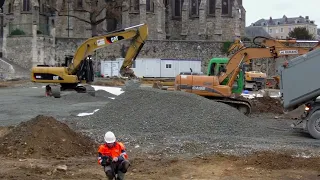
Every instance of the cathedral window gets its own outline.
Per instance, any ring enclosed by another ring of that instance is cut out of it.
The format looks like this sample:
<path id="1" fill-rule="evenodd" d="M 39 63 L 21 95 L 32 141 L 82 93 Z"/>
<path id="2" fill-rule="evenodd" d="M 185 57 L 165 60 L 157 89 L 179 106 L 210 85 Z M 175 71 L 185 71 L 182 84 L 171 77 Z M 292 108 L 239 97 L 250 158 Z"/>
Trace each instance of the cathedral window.
<path id="1" fill-rule="evenodd" d="M 153 0 L 146 0 L 146 11 L 149 12 L 154 12 L 154 4 Z"/>
<path id="2" fill-rule="evenodd" d="M 139 0 L 130 0 L 130 11 L 136 12 L 134 11 L 139 11 L 140 8 L 139 7 L 140 5 Z"/>
<path id="3" fill-rule="evenodd" d="M 208 14 L 211 15 L 215 15 L 216 5 L 216 0 L 208 0 Z"/>
<path id="4" fill-rule="evenodd" d="M 190 15 L 194 17 L 198 17 L 199 15 L 199 9 L 201 1 L 202 0 L 190 0 Z"/>
<path id="5" fill-rule="evenodd" d="M 230 15 L 231 7 L 231 5 L 230 0 L 222 0 L 222 15 Z"/>
<path id="6" fill-rule="evenodd" d="M 8 8 L 8 13 L 12 13 L 12 5 L 13 4 L 9 3 Z"/>
<path id="7" fill-rule="evenodd" d="M 23 11 L 30 11 L 31 10 L 30 5 L 31 7 L 30 0 L 23 0 Z"/>
<path id="8" fill-rule="evenodd" d="M 173 4 L 171 5 L 173 5 L 172 10 L 173 8 L 173 17 L 181 17 L 182 13 L 182 9 L 183 1 L 185 0 L 173 0 Z"/>
<path id="9" fill-rule="evenodd" d="M 83 0 L 77 0 L 77 8 L 83 8 Z"/>

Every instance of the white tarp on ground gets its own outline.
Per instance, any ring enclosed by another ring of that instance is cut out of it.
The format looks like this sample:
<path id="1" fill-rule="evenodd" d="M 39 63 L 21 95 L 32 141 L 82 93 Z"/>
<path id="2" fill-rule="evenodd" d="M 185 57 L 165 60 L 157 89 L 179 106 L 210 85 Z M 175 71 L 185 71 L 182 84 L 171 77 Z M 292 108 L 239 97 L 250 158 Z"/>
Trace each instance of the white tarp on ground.
<path id="1" fill-rule="evenodd" d="M 269 89 L 265 90 L 264 89 L 260 90 L 256 92 L 248 92 L 244 91 L 241 95 L 242 96 L 249 99 L 252 99 L 256 97 L 261 97 L 268 96 L 274 98 L 280 98 L 281 96 L 280 91 L 278 90 L 273 89 Z"/>
<path id="2" fill-rule="evenodd" d="M 85 116 L 92 115 L 96 112 L 100 110 L 98 109 L 95 110 L 91 113 L 80 113 L 76 116 L 80 117 Z"/>
<path id="3" fill-rule="evenodd" d="M 117 95 L 117 96 L 123 93 L 125 91 L 122 91 L 122 88 L 117 87 L 101 86 L 92 86 L 96 91 L 101 90 L 103 90 L 115 95 Z"/>
<path id="4" fill-rule="evenodd" d="M 93 85 L 95 86 L 91 86 L 96 90 L 94 91 L 102 90 L 106 91 L 117 96 L 123 93 L 125 91 L 122 91 L 122 88 L 116 87 L 103 86 L 99 86 Z M 45 88 L 45 86 L 42 86 L 42 88 Z M 33 88 L 38 88 L 36 87 L 30 87 Z"/>
<path id="5" fill-rule="evenodd" d="M 96 90 L 94 91 L 102 90 L 106 91 L 117 96 L 123 93 L 125 91 L 122 91 L 122 88 L 115 87 L 103 86 L 91 86 Z M 91 113 L 80 113 L 76 116 L 87 116 L 92 115 L 100 109 L 97 109 L 95 110 Z M 116 99 L 114 98 L 108 97 L 111 99 Z"/>

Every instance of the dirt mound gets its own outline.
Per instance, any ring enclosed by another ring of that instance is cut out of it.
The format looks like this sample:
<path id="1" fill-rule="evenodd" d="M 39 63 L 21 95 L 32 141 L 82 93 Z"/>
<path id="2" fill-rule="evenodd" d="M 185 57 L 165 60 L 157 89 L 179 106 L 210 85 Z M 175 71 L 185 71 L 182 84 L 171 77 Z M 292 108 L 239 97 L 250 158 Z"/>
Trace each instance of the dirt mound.
<path id="1" fill-rule="evenodd" d="M 273 98 L 271 97 L 257 97 L 250 100 L 249 101 L 252 105 L 252 112 L 255 113 L 270 113 L 283 114 L 283 107 L 281 103 L 280 99 Z"/>
<path id="2" fill-rule="evenodd" d="M 245 158 L 245 160 L 243 164 L 261 168 L 274 170 L 287 169 L 304 169 L 315 170 L 319 170 L 320 168 L 319 158 L 317 157 L 308 158 L 308 159 L 301 157 L 295 157 L 290 153 L 285 152 L 281 153 L 267 152 L 257 152 Z"/>
<path id="3" fill-rule="evenodd" d="M 54 158 L 73 157 L 91 155 L 95 155 L 97 147 L 96 143 L 89 138 L 75 132 L 70 129 L 67 125 L 63 123 L 58 121 L 52 117 L 49 117 L 40 115 L 26 122 L 21 123 L 16 127 L 12 129 L 9 133 L 4 136 L 0 138 L 0 154 L 12 157 L 24 158 L 28 157 L 35 158 Z"/>

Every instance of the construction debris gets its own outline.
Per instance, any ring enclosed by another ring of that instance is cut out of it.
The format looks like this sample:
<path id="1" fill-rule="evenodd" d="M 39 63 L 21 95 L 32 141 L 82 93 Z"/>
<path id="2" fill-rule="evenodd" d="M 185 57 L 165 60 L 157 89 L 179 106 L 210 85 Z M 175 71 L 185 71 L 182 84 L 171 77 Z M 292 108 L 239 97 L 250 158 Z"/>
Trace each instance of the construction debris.
<path id="1" fill-rule="evenodd" d="M 265 97 L 258 97 L 251 99 L 247 100 L 252 104 L 252 113 L 268 113 L 283 114 L 284 111 L 283 106 L 281 103 L 281 100 L 278 98 L 267 97 L 269 96 Z"/>
<path id="2" fill-rule="evenodd" d="M 40 115 L 26 122 L 22 122 L 16 127 L 10 130 L 10 132 L 0 138 L 0 154 L 5 155 L 10 157 L 25 158 L 38 158 L 43 157 L 47 159 L 50 158 L 55 158 L 76 157 L 90 155 L 95 155 L 97 146 L 95 142 L 89 138 L 77 133 L 73 131 L 65 124 L 54 119 L 55 118 Z"/>

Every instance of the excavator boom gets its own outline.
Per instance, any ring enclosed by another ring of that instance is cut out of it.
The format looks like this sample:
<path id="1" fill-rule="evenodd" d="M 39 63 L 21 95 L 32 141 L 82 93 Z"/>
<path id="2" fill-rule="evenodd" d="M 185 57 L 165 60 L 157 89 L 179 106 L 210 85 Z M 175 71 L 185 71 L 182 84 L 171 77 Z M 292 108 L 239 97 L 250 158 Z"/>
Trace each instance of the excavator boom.
<path id="1" fill-rule="evenodd" d="M 145 40 L 147 39 L 148 33 L 148 28 L 146 24 L 141 24 L 134 26 L 130 27 L 120 30 L 112 32 L 106 35 L 98 36 L 89 39 L 80 45 L 75 54 L 73 59 L 73 63 L 70 64 L 68 68 L 69 70 L 69 74 L 75 74 L 78 70 L 80 66 L 82 61 L 88 56 L 93 54 L 97 50 L 105 47 L 111 44 L 119 41 L 128 39 L 133 38 L 130 46 L 128 50 L 121 69 L 123 69 L 127 67 L 131 67 L 133 59 L 135 60 L 144 44 Z M 139 30 L 135 30 L 136 27 Z"/>

